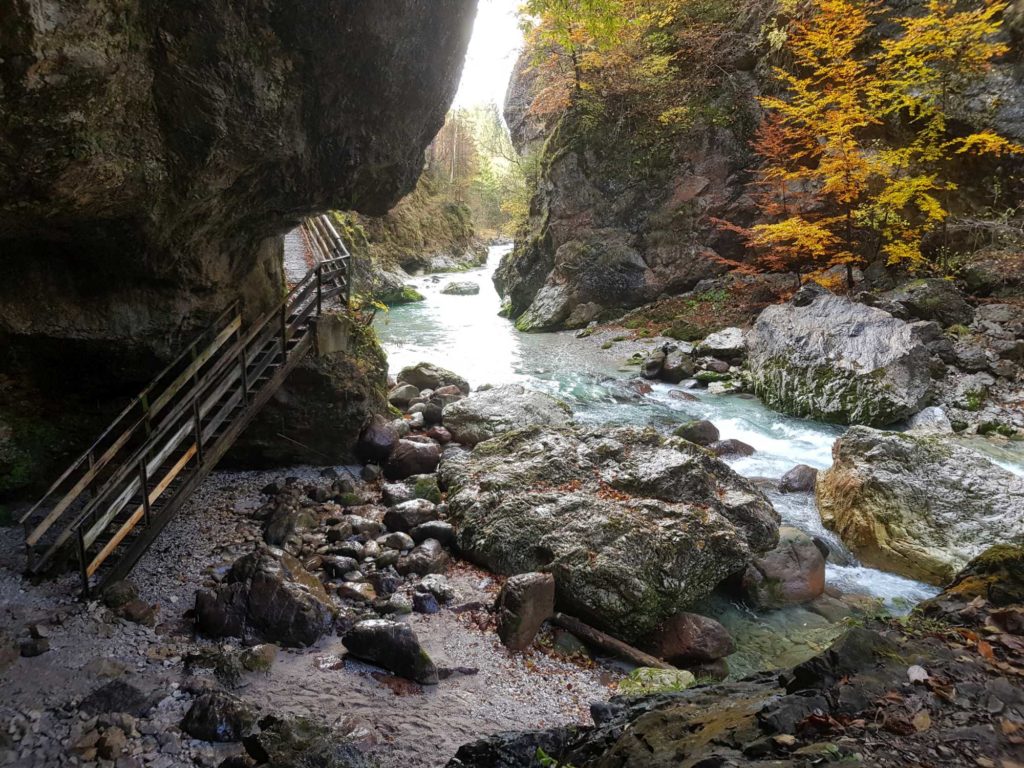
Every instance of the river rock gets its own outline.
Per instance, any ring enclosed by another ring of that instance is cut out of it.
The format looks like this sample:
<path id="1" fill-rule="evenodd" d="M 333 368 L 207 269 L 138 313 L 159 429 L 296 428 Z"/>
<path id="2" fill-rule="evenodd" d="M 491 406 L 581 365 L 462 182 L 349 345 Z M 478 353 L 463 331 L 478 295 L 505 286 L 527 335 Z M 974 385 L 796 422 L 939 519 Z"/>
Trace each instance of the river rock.
<path id="1" fill-rule="evenodd" d="M 436 685 L 439 680 L 436 666 L 422 646 L 412 628 L 405 624 L 388 620 L 375 619 L 357 623 L 343 638 L 344 645 L 352 656 L 369 662 L 410 680 L 426 685 Z"/>
<path id="2" fill-rule="evenodd" d="M 233 742 L 240 741 L 254 725 L 255 717 L 252 711 L 237 697 L 222 691 L 211 691 L 200 695 L 193 703 L 181 724 L 181 729 L 194 738 L 210 742 Z"/>
<path id="3" fill-rule="evenodd" d="M 695 354 L 702 355 L 708 355 L 721 360 L 732 362 L 737 362 L 743 359 L 747 353 L 747 334 L 743 329 L 732 327 L 711 334 L 695 346 Z"/>
<path id="4" fill-rule="evenodd" d="M 314 644 L 332 626 L 334 610 L 321 582 L 306 570 L 297 559 L 279 549 L 264 547 L 236 561 L 228 574 L 225 582 L 212 590 L 204 589 L 197 591 L 195 608 L 197 629 L 200 633 L 212 637 L 236 636 L 245 638 L 250 628 L 268 640 L 291 646 L 306 646 Z"/>
<path id="5" fill-rule="evenodd" d="M 818 470 L 805 464 L 798 464 L 784 474 L 779 483 L 779 490 L 783 493 L 806 493 L 815 491 L 818 475 Z"/>
<path id="6" fill-rule="evenodd" d="M 480 292 L 480 287 L 477 283 L 469 281 L 457 281 L 446 284 L 441 290 L 441 294 L 460 296 L 478 295 Z"/>
<path id="7" fill-rule="evenodd" d="M 355 448 L 357 456 L 365 462 L 376 463 L 383 463 L 387 460 L 399 441 L 399 436 L 392 427 L 388 419 L 376 413 L 362 432 Z"/>
<path id="8" fill-rule="evenodd" d="M 761 609 L 772 609 L 811 601 L 823 594 L 825 586 L 825 558 L 814 540 L 803 532 L 791 527 L 783 526 L 780 530 L 779 544 L 769 552 L 755 558 L 746 569 L 742 577 L 742 589 L 747 600 Z"/>
<path id="9" fill-rule="evenodd" d="M 717 456 L 749 456 L 755 454 L 755 449 L 745 442 L 735 439 L 729 439 L 725 440 L 717 440 L 707 445 L 706 448 Z"/>
<path id="10" fill-rule="evenodd" d="M 753 389 L 769 407 L 787 414 L 837 423 L 887 425 L 907 418 L 927 406 L 931 387 L 929 368 L 930 356 L 920 324 L 909 324 L 883 311 L 832 294 L 818 287 L 804 286 L 789 304 L 770 306 L 761 313 L 748 337 L 749 365 Z"/>
<path id="11" fill-rule="evenodd" d="M 937 585 L 948 583 L 959 570 L 988 547 L 999 544 L 1024 542 L 1024 479 L 992 463 L 985 456 L 942 437 L 891 433 L 859 427 L 848 430 L 833 446 L 833 466 L 818 479 L 817 495 L 823 523 L 836 532 L 864 564 Z"/>
<path id="12" fill-rule="evenodd" d="M 571 411 L 566 404 L 546 394 L 526 389 L 520 385 L 505 385 L 472 395 L 444 408 L 444 423 L 455 442 L 471 446 L 512 430 L 534 425 L 561 426 L 571 422 Z"/>
<path id="13" fill-rule="evenodd" d="M 718 441 L 721 436 L 717 427 L 709 421 L 705 420 L 692 420 L 680 426 L 673 431 L 673 435 L 689 441 L 698 445 L 707 446 Z"/>
<path id="14" fill-rule="evenodd" d="M 931 406 L 922 410 L 909 419 L 907 423 L 908 431 L 918 434 L 951 434 L 953 431 L 951 422 L 943 408 L 938 406 Z"/>
<path id="15" fill-rule="evenodd" d="M 641 364 L 641 375 L 646 379 L 651 380 L 655 380 L 660 377 L 667 358 L 667 350 L 660 348 L 650 352 Z"/>
<path id="16" fill-rule="evenodd" d="M 436 390 L 448 386 L 455 386 L 464 394 L 469 394 L 470 390 L 468 382 L 460 376 L 448 370 L 429 363 L 424 362 L 416 365 L 403 368 L 397 376 L 397 381 L 401 384 L 410 384 L 421 390 Z"/>
<path id="17" fill-rule="evenodd" d="M 676 666 L 688 667 L 721 659 L 735 652 L 735 645 L 727 629 L 716 620 L 693 613 L 682 612 L 663 622 L 642 644 L 643 650 Z"/>
<path id="18" fill-rule="evenodd" d="M 420 388 L 411 384 L 399 384 L 389 392 L 388 399 L 391 405 L 401 409 L 406 409 L 412 401 L 420 397 Z"/>
<path id="19" fill-rule="evenodd" d="M 398 572 L 403 575 L 415 574 L 422 575 L 443 573 L 446 569 L 448 564 L 448 557 L 439 541 L 432 539 L 427 539 L 421 544 L 415 547 L 408 556 L 401 558 L 397 565 Z"/>
<path id="20" fill-rule="evenodd" d="M 882 300 L 891 308 L 894 315 L 903 319 L 934 320 L 945 326 L 958 325 L 970 325 L 973 319 L 974 311 L 956 288 L 952 281 L 939 278 L 925 278 L 912 280 L 882 295 Z"/>
<path id="21" fill-rule="evenodd" d="M 558 601 L 563 610 L 628 640 L 644 635 L 694 601 L 707 595 L 718 582 L 776 544 L 779 518 L 761 492 L 705 450 L 681 439 L 660 437 L 654 430 L 623 428 L 591 430 L 537 426 L 508 433 L 478 446 L 474 451 L 446 454 L 440 472 L 448 489 L 449 518 L 458 531 L 457 540 L 461 555 L 497 573 L 510 574 L 544 571 L 554 574 Z"/>
<path id="22" fill-rule="evenodd" d="M 400 480 L 416 475 L 431 473 L 435 471 L 439 463 L 441 452 L 440 446 L 433 442 L 420 442 L 401 438 L 396 445 L 383 469 L 385 476 L 390 480 Z"/>
<path id="23" fill-rule="evenodd" d="M 693 356 L 679 349 L 676 349 L 668 352 L 661 367 L 659 379 L 668 383 L 677 384 L 693 376 L 696 366 Z"/>
<path id="24" fill-rule="evenodd" d="M 554 614 L 555 600 L 555 581 L 553 575 L 542 573 L 525 573 L 511 576 L 503 586 L 498 596 L 496 606 L 498 635 L 504 645 L 511 651 L 524 651 L 531 645 L 542 624 Z"/>
<path id="25" fill-rule="evenodd" d="M 453 527 L 450 523 L 439 520 L 425 522 L 415 526 L 409 533 L 415 542 L 420 543 L 428 539 L 437 539 L 441 544 L 446 546 L 454 542 L 455 538 L 455 531 Z"/>
<path id="26" fill-rule="evenodd" d="M 392 507 L 385 515 L 383 522 L 387 529 L 404 533 L 409 533 L 413 528 L 426 522 L 436 520 L 438 516 L 436 504 L 425 499 L 413 499 Z"/>

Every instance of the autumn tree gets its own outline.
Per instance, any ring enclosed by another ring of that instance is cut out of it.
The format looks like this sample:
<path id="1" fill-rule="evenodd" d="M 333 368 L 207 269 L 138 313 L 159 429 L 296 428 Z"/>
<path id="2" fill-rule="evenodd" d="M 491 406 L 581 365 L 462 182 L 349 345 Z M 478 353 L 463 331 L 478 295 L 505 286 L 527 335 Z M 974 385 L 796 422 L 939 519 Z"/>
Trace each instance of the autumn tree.
<path id="1" fill-rule="evenodd" d="M 996 37 L 1008 4 L 999 0 L 989 0 L 977 7 L 963 9 L 953 0 L 929 0 L 923 15 L 898 19 L 902 34 L 884 42 L 876 58 L 881 86 L 873 94 L 873 107 L 899 126 L 910 130 L 910 138 L 899 145 L 886 147 L 879 153 L 883 183 L 874 200 L 863 211 L 864 218 L 878 230 L 881 249 L 891 264 L 923 265 L 920 242 L 926 231 L 940 225 L 944 230 L 950 214 L 951 193 L 957 189 L 950 166 L 958 155 L 996 155 L 1024 150 L 984 127 L 964 135 L 951 135 L 951 119 L 955 114 L 967 122 L 977 121 L 963 102 L 969 87 L 989 70 L 993 59 L 1006 53 L 1009 47 Z"/>

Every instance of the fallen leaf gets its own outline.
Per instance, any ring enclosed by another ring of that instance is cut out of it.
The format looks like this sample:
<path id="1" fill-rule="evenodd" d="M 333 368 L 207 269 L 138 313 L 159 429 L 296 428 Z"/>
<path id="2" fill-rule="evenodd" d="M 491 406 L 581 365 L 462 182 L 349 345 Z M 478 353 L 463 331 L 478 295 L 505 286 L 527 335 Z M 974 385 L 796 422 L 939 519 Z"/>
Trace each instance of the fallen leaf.
<path id="1" fill-rule="evenodd" d="M 929 678 L 928 672 L 922 667 L 918 665 L 913 665 L 908 668 L 907 674 L 911 683 L 917 684 L 926 682 Z"/>
<path id="2" fill-rule="evenodd" d="M 978 639 L 977 646 L 979 653 L 987 660 L 992 662 L 995 658 L 991 644 L 984 640 Z"/>
<path id="3" fill-rule="evenodd" d="M 929 729 L 932 723 L 929 712 L 926 710 L 921 710 L 912 718 L 912 723 L 916 731 L 920 733 Z"/>

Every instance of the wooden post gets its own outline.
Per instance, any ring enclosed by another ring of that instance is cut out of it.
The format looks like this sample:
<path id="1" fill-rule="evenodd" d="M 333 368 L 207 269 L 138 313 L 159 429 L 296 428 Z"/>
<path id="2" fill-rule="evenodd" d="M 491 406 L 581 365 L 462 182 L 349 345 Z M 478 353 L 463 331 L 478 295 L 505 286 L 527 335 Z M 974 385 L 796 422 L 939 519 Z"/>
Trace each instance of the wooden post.
<path id="1" fill-rule="evenodd" d="M 322 312 L 322 276 L 323 268 L 322 264 L 318 264 L 316 268 L 317 291 L 316 306 L 316 313 L 318 317 Z"/>
<path id="2" fill-rule="evenodd" d="M 248 386 L 247 356 L 245 347 L 243 346 L 239 353 L 241 369 L 242 398 L 244 403 L 248 403 L 248 396 L 249 398 Z"/>
<path id="3" fill-rule="evenodd" d="M 145 456 L 139 459 L 138 468 L 138 472 L 140 484 L 142 491 L 142 503 L 145 522 L 148 525 L 150 521 L 150 507 L 148 483 L 148 475 L 146 467 Z"/>
<path id="4" fill-rule="evenodd" d="M 80 526 L 77 529 L 77 546 L 80 574 L 82 581 L 82 594 L 85 599 L 90 598 L 90 587 L 86 559 L 86 551 L 83 532 Z"/>
<path id="5" fill-rule="evenodd" d="M 198 462 L 201 466 L 204 462 L 204 454 L 202 442 L 202 427 L 198 396 L 193 401 L 193 418 L 196 437 L 196 445 Z"/>
<path id="6" fill-rule="evenodd" d="M 282 365 L 287 361 L 288 354 L 287 345 L 287 306 L 282 305 L 280 312 L 281 332 Z"/>

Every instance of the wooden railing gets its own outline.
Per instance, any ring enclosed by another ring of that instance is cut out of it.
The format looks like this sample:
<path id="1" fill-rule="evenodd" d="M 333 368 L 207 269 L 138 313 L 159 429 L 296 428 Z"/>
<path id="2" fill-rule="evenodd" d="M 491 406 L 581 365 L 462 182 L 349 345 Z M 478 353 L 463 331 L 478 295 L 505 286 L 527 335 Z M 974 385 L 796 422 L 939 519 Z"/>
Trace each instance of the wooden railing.
<path id="1" fill-rule="evenodd" d="M 350 255 L 327 240 L 323 258 L 275 307 L 246 329 L 237 305 L 232 305 L 133 400 L 85 453 L 62 474 L 39 501 L 23 517 L 29 574 L 38 576 L 50 568 L 63 552 L 76 555 L 85 594 L 89 593 L 94 577 L 116 552 L 120 554 L 104 574 L 104 583 L 124 577 L 193 490 L 210 471 L 310 349 L 314 341 L 313 319 L 336 299 L 347 306 L 350 289 Z M 304 226 L 325 230 L 325 225 L 308 219 Z"/>

